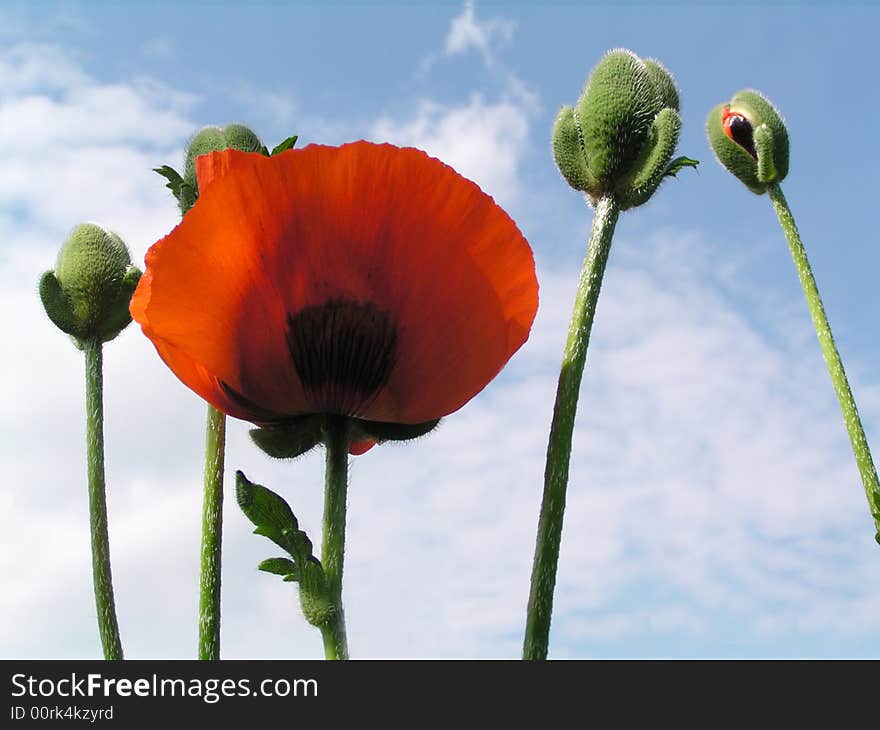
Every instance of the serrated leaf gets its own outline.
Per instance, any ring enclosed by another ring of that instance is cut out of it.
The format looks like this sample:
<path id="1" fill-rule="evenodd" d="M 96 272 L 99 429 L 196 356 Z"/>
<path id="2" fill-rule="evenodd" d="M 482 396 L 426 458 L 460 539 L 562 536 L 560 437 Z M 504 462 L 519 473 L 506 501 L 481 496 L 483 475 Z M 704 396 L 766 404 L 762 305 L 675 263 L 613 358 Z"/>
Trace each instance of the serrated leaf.
<path id="1" fill-rule="evenodd" d="M 240 507 L 251 522 L 259 528 L 274 532 L 281 533 L 285 530 L 298 530 L 298 523 L 288 504 L 281 496 L 262 486 L 251 482 L 239 471 L 237 475 L 236 495 Z"/>
<path id="2" fill-rule="evenodd" d="M 664 176 L 670 176 L 675 177 L 683 168 L 688 167 L 697 168 L 700 163 L 698 160 L 693 159 L 683 156 L 681 156 L 672 160 L 667 167 Z"/>
<path id="3" fill-rule="evenodd" d="M 274 147 L 271 153 L 271 157 L 288 150 L 293 148 L 296 143 L 298 139 L 298 135 L 294 135 L 289 137 Z"/>
<path id="4" fill-rule="evenodd" d="M 312 553 L 312 543 L 304 531 L 300 530 L 295 516 L 287 503 L 281 496 L 262 486 L 249 481 L 239 470 L 236 474 L 236 494 L 239 505 L 246 516 L 255 526 L 254 533 L 268 538 L 288 553 L 296 565 L 301 565 L 310 560 L 317 562 Z"/>
<path id="5" fill-rule="evenodd" d="M 180 187 L 185 184 L 184 180 L 178 172 L 168 165 L 164 165 L 158 168 L 154 168 L 152 170 L 168 180 L 166 187 L 171 190 L 176 199 L 180 199 Z"/>

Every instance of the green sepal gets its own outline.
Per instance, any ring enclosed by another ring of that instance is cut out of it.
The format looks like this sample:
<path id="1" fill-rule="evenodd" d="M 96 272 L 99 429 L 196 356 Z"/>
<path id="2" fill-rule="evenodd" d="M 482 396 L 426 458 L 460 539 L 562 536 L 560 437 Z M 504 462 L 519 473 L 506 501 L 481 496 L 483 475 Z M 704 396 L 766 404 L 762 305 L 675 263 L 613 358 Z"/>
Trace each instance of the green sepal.
<path id="1" fill-rule="evenodd" d="M 555 161 L 560 172 L 572 188 L 579 191 L 588 192 L 598 189 L 598 184 L 587 165 L 580 132 L 573 107 L 565 106 L 560 110 L 555 122 L 552 137 L 552 147 Z"/>
<path id="2" fill-rule="evenodd" d="M 419 438 L 433 431 L 440 424 L 440 419 L 417 424 L 407 424 L 369 421 L 358 419 L 351 419 L 354 439 L 359 441 L 359 437 L 367 437 L 378 442 L 393 441 L 405 441 Z"/>
<path id="3" fill-rule="evenodd" d="M 48 271 L 41 276 L 39 283 L 39 294 L 45 310 L 50 320 L 60 329 L 67 334 L 76 337 L 81 334 L 80 326 L 70 301 L 58 282 L 54 272 Z"/>
<path id="4" fill-rule="evenodd" d="M 680 99 L 674 78 L 669 70 L 661 63 L 655 59 L 645 59 L 644 63 L 649 76 L 654 84 L 663 106 L 671 108 L 676 111 L 680 111 Z"/>
<path id="5" fill-rule="evenodd" d="M 763 124 L 754 130 L 754 140 L 757 157 L 757 174 L 758 180 L 762 183 L 769 184 L 777 180 L 778 174 L 775 163 L 773 149 L 774 145 L 773 134 L 768 125 Z"/>
<path id="6" fill-rule="evenodd" d="M 620 178 L 616 185 L 615 196 L 623 211 L 641 205 L 651 197 L 665 176 L 677 143 L 681 127 L 681 119 L 677 111 L 670 107 L 665 107 L 655 118 L 648 136 L 631 168 L 630 172 Z"/>
<path id="7" fill-rule="evenodd" d="M 130 303 L 141 277 L 142 273 L 137 267 L 131 264 L 122 280 L 116 300 L 108 310 L 108 315 L 102 322 L 98 334 L 103 342 L 109 341 L 116 337 L 131 322 Z"/>
<path id="8" fill-rule="evenodd" d="M 592 71 L 584 91 L 575 108 L 582 132 L 586 160 L 591 172 L 603 187 L 603 192 L 612 190 L 617 177 L 629 171 L 629 167 L 638 156 L 656 116 L 663 106 L 651 75 L 638 57 L 629 51 L 618 49 L 607 53 Z"/>
<path id="9" fill-rule="evenodd" d="M 273 148 L 271 152 L 270 156 L 274 156 L 290 149 L 294 147 L 298 139 L 298 135 L 294 135 L 287 138 Z"/>
<path id="10" fill-rule="evenodd" d="M 322 420 L 320 416 L 314 415 L 309 415 L 290 420 L 282 424 L 249 430 L 250 436 L 255 445 L 272 458 L 285 459 L 291 459 L 305 454 L 322 441 Z"/>

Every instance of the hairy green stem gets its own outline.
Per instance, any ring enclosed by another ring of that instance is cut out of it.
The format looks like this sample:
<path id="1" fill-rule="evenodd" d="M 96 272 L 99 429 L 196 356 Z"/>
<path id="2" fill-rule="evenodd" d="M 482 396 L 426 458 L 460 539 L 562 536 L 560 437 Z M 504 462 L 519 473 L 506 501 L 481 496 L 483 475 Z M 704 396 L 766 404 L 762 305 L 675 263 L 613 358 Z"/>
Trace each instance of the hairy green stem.
<path id="1" fill-rule="evenodd" d="M 840 405 L 868 502 L 875 523 L 876 539 L 880 544 L 880 484 L 854 398 L 844 370 L 805 250 L 786 199 L 779 184 L 775 183 L 768 186 L 768 193 L 786 237 L 802 286 L 820 344 Z"/>
<path id="2" fill-rule="evenodd" d="M 595 311 L 619 211 L 619 207 L 611 196 L 598 199 L 586 256 L 581 275 L 560 373 L 547 453 L 544 488 L 531 581 L 523 655 L 524 659 L 534 660 L 547 658 L 553 600 L 562 530 L 573 432 L 579 393 Z"/>
<path id="3" fill-rule="evenodd" d="M 110 660 L 124 659 L 117 621 L 111 571 L 104 470 L 102 342 L 90 339 L 84 345 L 86 368 L 86 422 L 88 483 L 93 582 L 99 630 L 105 659 Z"/>
<path id="4" fill-rule="evenodd" d="M 321 560 L 327 582 L 330 599 L 335 609 L 331 618 L 321 629 L 327 659 L 348 659 L 348 652 L 342 594 L 343 565 L 345 545 L 346 510 L 348 474 L 348 453 L 350 438 L 349 418 L 341 416 L 328 416 L 325 441 L 326 451 L 325 497 Z"/>
<path id="5" fill-rule="evenodd" d="M 209 405 L 207 415 L 201 550 L 198 653 L 200 660 L 216 660 L 220 658 L 221 579 L 222 520 L 223 510 L 223 480 L 225 452 L 226 415 Z"/>

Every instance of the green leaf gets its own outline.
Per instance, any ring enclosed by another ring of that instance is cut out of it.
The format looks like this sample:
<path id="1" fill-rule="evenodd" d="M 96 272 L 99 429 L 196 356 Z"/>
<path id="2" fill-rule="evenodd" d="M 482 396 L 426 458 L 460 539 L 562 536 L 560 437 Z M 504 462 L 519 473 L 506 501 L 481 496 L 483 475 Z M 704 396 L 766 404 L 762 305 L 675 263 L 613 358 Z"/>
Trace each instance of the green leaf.
<path id="1" fill-rule="evenodd" d="M 286 529 L 298 529 L 298 523 L 289 506 L 283 498 L 263 486 L 250 482 L 241 471 L 237 471 L 237 500 L 242 510 L 255 526 L 281 532 Z"/>
<path id="2" fill-rule="evenodd" d="M 300 572 L 296 564 L 291 559 L 280 557 L 266 559 L 258 565 L 258 569 L 264 572 L 282 576 L 286 582 L 296 582 L 299 578 Z"/>
<path id="3" fill-rule="evenodd" d="M 271 153 L 271 157 L 288 150 L 293 148 L 296 143 L 298 139 L 298 135 L 296 135 L 289 137 L 274 147 Z"/>
<path id="4" fill-rule="evenodd" d="M 178 172 L 168 165 L 164 165 L 158 168 L 154 168 L 152 170 L 168 180 L 166 187 L 171 190 L 175 197 L 179 200 L 180 198 L 180 187 L 185 184 L 183 177 Z"/>
<path id="5" fill-rule="evenodd" d="M 281 557 L 272 558 L 262 561 L 258 566 L 260 570 L 282 576 L 285 582 L 298 582 L 301 606 L 306 620 L 316 626 L 321 626 L 331 619 L 335 610 L 321 563 L 312 553 L 312 543 L 304 532 L 298 529 L 297 521 L 286 501 L 281 497 L 265 487 L 250 482 L 239 470 L 236 474 L 236 494 L 238 503 L 248 519 L 256 525 L 255 534 L 269 538 L 288 553 L 293 560 Z"/>
<path id="6" fill-rule="evenodd" d="M 312 543 L 304 531 L 300 530 L 297 520 L 286 501 L 279 495 L 264 487 L 250 482 L 240 470 L 236 474 L 236 494 L 239 505 L 246 516 L 256 527 L 254 533 L 270 539 L 289 554 L 296 564 L 302 564 L 312 557 Z"/>
<path id="7" fill-rule="evenodd" d="M 696 168 L 700 164 L 698 160 L 693 159 L 683 156 L 671 160 L 664 173 L 664 176 L 670 176 L 675 177 L 680 171 L 686 167 Z"/>
<path id="8" fill-rule="evenodd" d="M 270 153 L 268 149 L 265 145 L 262 145 L 259 151 L 262 155 L 266 156 L 270 156 Z"/>

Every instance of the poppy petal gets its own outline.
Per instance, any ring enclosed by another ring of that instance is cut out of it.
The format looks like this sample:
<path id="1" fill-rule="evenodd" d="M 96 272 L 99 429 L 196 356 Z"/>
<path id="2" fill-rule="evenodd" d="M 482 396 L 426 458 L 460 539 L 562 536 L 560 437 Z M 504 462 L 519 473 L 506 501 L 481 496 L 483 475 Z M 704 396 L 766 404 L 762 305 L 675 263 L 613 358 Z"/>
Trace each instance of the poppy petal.
<path id="1" fill-rule="evenodd" d="M 341 412 L 374 421 L 417 423 L 433 420 L 457 410 L 488 383 L 526 339 L 537 309 L 537 284 L 531 250 L 511 218 L 474 184 L 421 151 L 359 142 L 336 148 L 314 145 L 270 158 L 228 150 L 199 158 L 197 168 L 214 178 L 179 227 L 152 248 L 146 262 L 154 278 L 131 311 L 149 336 L 161 336 L 259 407 L 282 413 Z M 339 387 L 315 386 L 322 367 L 328 368 Z M 358 378 L 367 378 L 360 403 L 351 399 Z"/>
<path id="2" fill-rule="evenodd" d="M 375 446 L 377 442 L 370 440 L 365 441 L 353 442 L 349 445 L 349 455 L 358 456 L 364 454 Z"/>
<path id="3" fill-rule="evenodd" d="M 266 287 L 271 284 L 262 277 L 259 247 L 253 239 L 260 233 L 249 229 L 240 216 L 205 213 L 204 193 L 178 226 L 149 250 L 146 257 L 147 273 L 135 293 L 130 307 L 133 318 L 141 324 L 145 334 L 155 341 L 161 340 L 166 348 L 183 354 L 259 407 L 248 420 L 265 422 L 265 412 L 301 413 L 304 399 L 288 356 L 278 356 L 278 333 L 284 331 L 286 314 L 277 297 L 267 296 Z M 263 158 L 258 154 L 239 153 L 225 165 L 217 165 L 225 173 L 214 178 L 207 190 L 211 190 L 226 176 Z"/>

